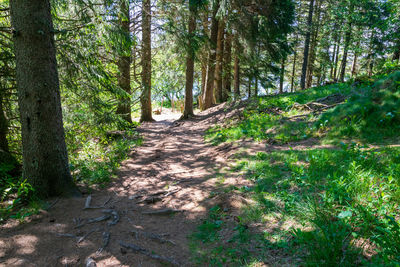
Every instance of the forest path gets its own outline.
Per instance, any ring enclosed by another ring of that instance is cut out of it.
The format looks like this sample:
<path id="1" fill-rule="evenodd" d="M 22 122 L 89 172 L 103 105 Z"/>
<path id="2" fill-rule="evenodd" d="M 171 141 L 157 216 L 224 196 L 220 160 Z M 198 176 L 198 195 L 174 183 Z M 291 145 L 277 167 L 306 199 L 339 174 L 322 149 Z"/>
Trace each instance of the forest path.
<path id="1" fill-rule="evenodd" d="M 130 153 L 130 158 L 123 163 L 117 179 L 106 189 L 96 191 L 91 194 L 91 206 L 103 206 L 117 212 L 119 219 L 115 225 L 109 225 L 115 214 L 107 221 L 87 223 L 89 218 L 98 218 L 106 214 L 100 209 L 83 209 L 87 195 L 78 199 L 60 199 L 50 210 L 32 218 L 29 223 L 9 223 L 1 227 L 0 240 L 0 266 L 85 266 L 86 260 L 90 257 L 95 260 L 98 266 L 164 266 L 161 261 L 174 261 L 180 266 L 191 266 L 188 234 L 193 232 L 213 202 L 209 197 L 210 193 L 218 188 L 216 174 L 226 163 L 226 159 L 218 148 L 205 144 L 203 136 L 205 130 L 226 116 L 222 105 L 213 108 L 191 120 L 185 121 L 162 121 L 142 124 L 138 130 L 144 138 L 144 145 L 136 148 Z M 120 241 L 144 248 L 144 253 L 135 253 L 128 249 L 121 248 Z M 238 185 L 243 182 L 240 177 L 231 177 L 224 182 Z M 109 241 L 103 252 L 96 253 L 102 245 L 109 232 Z M 160 261 L 149 256 L 156 254 L 166 258 Z M 145 212 L 161 211 L 169 214 L 145 214 Z M 79 237 L 86 235 L 85 239 L 78 243 Z M 88 224 L 79 226 L 83 222 Z M 135 235 L 132 231 L 140 233 Z"/>

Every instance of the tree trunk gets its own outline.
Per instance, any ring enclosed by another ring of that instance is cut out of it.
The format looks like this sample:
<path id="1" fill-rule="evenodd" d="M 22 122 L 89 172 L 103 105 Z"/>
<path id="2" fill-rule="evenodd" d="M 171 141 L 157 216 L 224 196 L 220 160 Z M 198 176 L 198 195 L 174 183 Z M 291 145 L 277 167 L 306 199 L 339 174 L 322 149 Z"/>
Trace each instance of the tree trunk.
<path id="1" fill-rule="evenodd" d="M 253 78 L 249 77 L 248 90 L 248 98 L 251 98 L 251 91 L 252 79 Z"/>
<path id="2" fill-rule="evenodd" d="M 345 40 L 344 49 L 341 66 L 340 79 L 341 82 L 344 82 L 345 75 L 347 62 L 348 53 L 351 39 L 352 29 L 352 20 L 351 16 L 353 15 L 354 7 L 354 6 L 351 1 L 351 3 L 349 9 L 349 14 L 348 23 L 345 36 Z"/>
<path id="3" fill-rule="evenodd" d="M 393 55 L 392 60 L 393 61 L 399 61 L 400 59 L 400 46 L 399 44 Z"/>
<path id="4" fill-rule="evenodd" d="M 357 75 L 357 67 L 358 53 L 356 52 L 355 51 L 352 65 L 351 76 L 353 77 Z M 357 46 L 358 47 L 360 43 L 358 41 Z"/>
<path id="5" fill-rule="evenodd" d="M 292 70 L 291 85 L 291 92 L 294 92 L 294 81 L 295 77 L 296 65 L 297 56 L 297 52 L 296 47 L 294 51 L 294 56 Z"/>
<path id="6" fill-rule="evenodd" d="M 308 20 L 307 27 L 308 27 L 305 40 L 304 55 L 302 70 L 301 81 L 300 80 L 301 89 L 305 89 L 306 83 L 305 85 L 306 80 L 306 76 L 308 63 L 308 57 L 309 53 L 310 41 L 312 26 L 313 10 L 314 4 L 314 0 L 310 0 L 309 12 L 308 16 Z"/>
<path id="7" fill-rule="evenodd" d="M 339 36 L 338 41 L 337 48 L 335 54 L 334 70 L 333 79 L 336 83 L 337 80 L 337 73 L 339 58 L 340 50 L 340 46 L 341 36 Z"/>
<path id="8" fill-rule="evenodd" d="M 127 4 L 125 0 L 120 0 L 120 11 L 119 24 L 121 32 L 121 36 L 123 34 L 121 48 L 123 50 L 119 56 L 117 64 L 119 71 L 118 84 L 121 89 L 127 94 L 118 98 L 119 100 L 116 112 L 118 114 L 126 121 L 130 123 L 132 122 L 131 115 L 131 81 L 130 77 L 131 57 L 131 46 L 127 47 L 123 42 L 127 42 L 131 43 L 130 38 L 130 23 L 129 4 Z"/>
<path id="9" fill-rule="evenodd" d="M 240 61 L 238 56 L 237 54 L 235 55 L 234 66 L 234 92 L 235 98 L 237 101 L 240 97 Z M 236 50 L 235 54 L 236 53 L 238 53 L 238 51 Z M 236 48 L 237 49 L 237 45 Z"/>
<path id="10" fill-rule="evenodd" d="M 192 40 L 194 33 L 196 29 L 196 15 L 194 11 L 193 12 L 193 7 L 189 4 L 190 15 L 189 19 L 188 28 L 188 33 L 189 37 L 188 44 L 188 50 L 186 60 L 186 80 L 185 95 L 185 99 L 184 112 L 182 118 L 187 119 L 194 116 L 193 109 L 193 92 L 194 70 L 194 65 L 195 53 Z"/>
<path id="11" fill-rule="evenodd" d="M 224 42 L 224 38 L 225 24 L 222 18 L 219 22 L 218 28 L 217 41 L 216 61 L 215 78 L 215 90 L 216 102 L 220 104 L 223 100 L 222 76 L 223 70 L 223 62 Z"/>
<path id="12" fill-rule="evenodd" d="M 317 0 L 315 22 L 313 23 L 315 27 L 314 28 L 312 32 L 312 37 L 310 50 L 308 63 L 306 79 L 306 88 L 308 88 L 312 87 L 313 74 L 314 68 L 314 64 L 316 56 L 316 51 L 318 40 L 319 28 L 321 17 L 320 19 L 321 13 L 321 6 L 322 2 L 321 0 L 319 1 Z"/>
<path id="13" fill-rule="evenodd" d="M 229 94 L 230 92 L 231 94 L 231 71 L 232 51 L 232 36 L 231 34 L 227 32 L 226 34 L 225 41 L 224 50 L 224 54 L 223 63 L 224 61 L 223 68 L 223 97 L 222 101 L 224 102 L 228 100 Z"/>
<path id="14" fill-rule="evenodd" d="M 218 2 L 214 4 L 212 18 L 211 22 L 210 45 L 210 49 L 209 53 L 207 71 L 206 86 L 204 94 L 203 105 L 203 110 L 210 108 L 214 103 L 214 83 L 216 55 L 216 49 L 218 34 L 218 21 L 216 16 L 218 9 L 219 4 Z"/>
<path id="15" fill-rule="evenodd" d="M 78 191 L 73 183 L 69 168 L 67 151 L 63 126 L 61 103 L 54 37 L 54 31 L 49 0 L 14 0 L 10 2 L 12 25 L 15 31 L 14 40 L 16 63 L 16 72 L 18 92 L 18 99 L 22 132 L 23 160 L 23 175 L 34 188 L 39 196 L 78 195 Z"/>
<path id="16" fill-rule="evenodd" d="M 141 105 L 141 115 L 140 122 L 149 121 L 155 121 L 152 117 L 151 91 L 151 0 L 143 0 L 142 3 L 142 86 Z"/>
<path id="17" fill-rule="evenodd" d="M 9 152 L 8 139 L 7 141 L 8 127 L 8 121 L 5 115 L 3 107 L 3 91 L 0 91 L 0 150 L 2 150 L 6 152 Z"/>
<path id="18" fill-rule="evenodd" d="M 281 65 L 280 81 L 279 93 L 282 94 L 283 92 L 284 79 L 285 67 L 285 58 L 282 58 Z"/>
<path id="19" fill-rule="evenodd" d="M 255 97 L 259 96 L 258 95 L 258 78 L 256 75 L 255 80 Z"/>

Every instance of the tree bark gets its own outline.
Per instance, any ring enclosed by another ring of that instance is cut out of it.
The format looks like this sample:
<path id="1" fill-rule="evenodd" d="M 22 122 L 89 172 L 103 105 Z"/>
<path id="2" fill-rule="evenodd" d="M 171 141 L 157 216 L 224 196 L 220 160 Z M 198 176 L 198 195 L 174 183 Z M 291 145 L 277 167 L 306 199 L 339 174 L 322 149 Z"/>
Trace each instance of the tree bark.
<path id="1" fill-rule="evenodd" d="M 340 46 L 341 36 L 339 36 L 338 39 L 337 48 L 335 54 L 334 71 L 333 75 L 333 79 L 336 83 L 337 79 L 337 73 L 339 58 L 340 50 Z"/>
<path id="2" fill-rule="evenodd" d="M 189 37 L 188 44 L 188 50 L 186 60 L 186 78 L 185 95 L 185 99 L 184 112 L 182 118 L 187 119 L 194 116 L 193 109 L 193 92 L 194 70 L 194 65 L 195 53 L 192 40 L 194 33 L 196 29 L 196 16 L 192 6 L 189 4 L 190 15 L 189 19 L 188 28 L 188 33 Z"/>
<path id="3" fill-rule="evenodd" d="M 216 56 L 216 47 L 218 35 L 218 21 L 216 16 L 218 9 L 219 4 L 217 1 L 213 7 L 213 11 L 211 23 L 210 44 L 210 49 L 208 59 L 207 71 L 206 86 L 204 94 L 203 103 L 203 110 L 210 108 L 214 103 L 214 86 Z"/>
<path id="4" fill-rule="evenodd" d="M 231 65 L 232 57 L 232 35 L 228 32 L 226 33 L 224 49 L 223 68 L 223 97 L 222 101 L 224 102 L 228 100 L 229 94 L 230 92 L 231 94 L 231 73 L 232 63 Z"/>
<path id="5" fill-rule="evenodd" d="M 67 151 L 63 126 L 61 103 L 54 37 L 54 31 L 49 0 L 14 0 L 10 2 L 12 25 L 14 29 L 14 40 L 16 64 L 16 73 L 18 92 L 18 99 L 22 132 L 23 160 L 23 175 L 35 189 L 37 194 L 42 197 L 61 195 L 65 196 L 78 195 L 78 191 L 73 183 L 69 168 Z"/>
<path id="6" fill-rule="evenodd" d="M 310 0 L 309 12 L 308 17 L 308 21 L 307 25 L 308 27 L 305 40 L 304 53 L 304 57 L 303 62 L 301 79 L 300 83 L 302 91 L 304 88 L 305 90 L 306 83 L 305 85 L 306 80 L 307 68 L 308 64 L 308 60 L 310 43 L 311 32 L 312 26 L 313 10 L 314 4 L 314 0 Z"/>
<path id="7" fill-rule="evenodd" d="M 223 62 L 224 42 L 224 38 L 225 24 L 222 18 L 219 22 L 218 28 L 217 41 L 216 59 L 215 80 L 215 90 L 216 102 L 220 104 L 223 100 L 222 76 L 223 72 Z"/>
<path id="8" fill-rule="evenodd" d="M 126 0 L 120 0 L 120 6 L 119 25 L 123 36 L 122 41 L 121 48 L 127 48 L 123 50 L 119 56 L 117 64 L 119 71 L 118 84 L 121 89 L 127 94 L 118 98 L 119 100 L 116 112 L 118 114 L 126 121 L 130 123 L 132 122 L 131 115 L 131 81 L 130 77 L 131 57 L 131 46 L 127 47 L 124 42 L 128 42 L 131 43 L 130 38 L 130 23 L 129 4 L 126 3 Z"/>
<path id="9" fill-rule="evenodd" d="M 147 122 L 155 121 L 152 117 L 151 91 L 151 0 L 143 0 L 142 3 L 142 86 L 141 105 L 141 115 L 140 122 L 149 121 Z"/>

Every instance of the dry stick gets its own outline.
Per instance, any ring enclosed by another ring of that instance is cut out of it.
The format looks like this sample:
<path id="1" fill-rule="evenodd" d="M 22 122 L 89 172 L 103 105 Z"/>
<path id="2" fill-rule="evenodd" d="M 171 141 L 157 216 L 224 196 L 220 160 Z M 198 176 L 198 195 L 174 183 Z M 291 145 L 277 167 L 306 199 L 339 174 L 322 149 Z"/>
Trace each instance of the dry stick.
<path id="1" fill-rule="evenodd" d="M 160 210 L 152 211 L 142 212 L 142 214 L 151 215 L 166 215 L 173 214 L 179 212 L 183 212 L 183 210 L 166 209 L 162 209 L 164 210 Z"/>
<path id="2" fill-rule="evenodd" d="M 78 244 L 85 240 L 88 236 L 94 232 L 101 231 L 101 228 L 96 228 L 91 230 L 83 236 L 79 238 L 77 242 Z"/>
<path id="3" fill-rule="evenodd" d="M 84 209 L 89 209 L 90 207 L 91 202 L 92 198 L 92 197 L 93 196 L 89 195 L 86 200 L 85 203 Z"/>
<path id="4" fill-rule="evenodd" d="M 77 238 L 79 237 L 73 234 L 63 233 L 54 233 L 58 236 L 61 237 L 66 237 Z"/>
<path id="5" fill-rule="evenodd" d="M 97 267 L 97 265 L 95 261 L 90 257 L 86 260 L 86 267 Z"/>
<path id="6" fill-rule="evenodd" d="M 112 215 L 113 219 L 112 221 L 108 223 L 109 226 L 116 225 L 119 221 L 120 217 L 118 213 L 114 210 L 110 209 L 104 209 L 106 210 L 102 210 L 102 212 L 108 214 Z"/>
<path id="7" fill-rule="evenodd" d="M 95 253 L 97 254 L 101 253 L 108 245 L 110 240 L 110 233 L 108 232 L 103 232 L 102 237 L 102 247 L 98 249 L 99 250 Z"/>
<path id="8" fill-rule="evenodd" d="M 137 252 L 147 256 L 153 259 L 166 263 L 176 266 L 180 266 L 179 265 L 175 260 L 171 258 L 158 255 L 151 252 L 145 249 L 133 244 L 125 243 L 121 241 L 119 243 L 123 248 L 134 250 L 132 251 Z"/>
<path id="9" fill-rule="evenodd" d="M 85 223 L 85 221 L 82 222 L 76 226 L 75 227 L 75 228 L 79 228 L 87 224 L 89 224 L 103 221 L 107 220 L 111 218 L 111 215 L 108 214 L 106 215 L 99 217 L 88 219 Z"/>
<path id="10" fill-rule="evenodd" d="M 138 238 L 138 236 L 143 236 L 143 237 L 151 239 L 157 241 L 162 244 L 167 243 L 169 243 L 175 245 L 177 244 L 171 240 L 166 239 L 164 238 L 160 235 L 152 233 L 145 232 L 141 232 L 134 230 L 130 231 L 135 234 L 136 238 Z"/>
<path id="11" fill-rule="evenodd" d="M 103 203 L 103 207 L 105 207 L 106 203 L 107 205 L 110 200 L 111 202 L 112 197 L 110 195 L 109 198 Z"/>

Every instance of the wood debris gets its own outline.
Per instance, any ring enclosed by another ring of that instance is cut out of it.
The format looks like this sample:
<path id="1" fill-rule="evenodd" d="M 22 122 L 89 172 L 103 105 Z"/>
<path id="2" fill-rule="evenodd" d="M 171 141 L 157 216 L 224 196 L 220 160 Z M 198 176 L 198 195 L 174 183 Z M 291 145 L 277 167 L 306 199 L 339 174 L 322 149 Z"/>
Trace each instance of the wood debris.
<path id="1" fill-rule="evenodd" d="M 179 265 L 174 259 L 156 254 L 151 252 L 151 251 L 145 249 L 134 244 L 126 243 L 125 243 L 121 241 L 119 243 L 121 247 L 122 247 L 126 249 L 130 249 L 135 252 L 138 253 L 140 253 L 147 256 L 151 258 L 167 264 L 170 264 L 175 266 L 179 266 Z"/>
<path id="2" fill-rule="evenodd" d="M 167 215 L 174 214 L 179 212 L 183 212 L 183 210 L 167 209 L 164 209 L 160 210 L 150 211 L 142 212 L 142 214 L 151 215 Z"/>
<path id="3" fill-rule="evenodd" d="M 162 244 L 167 243 L 175 245 L 177 244 L 171 240 L 166 239 L 161 235 L 158 234 L 141 231 L 142 232 L 135 230 L 130 231 L 134 234 L 135 234 L 136 239 L 137 238 L 141 236 L 146 238 L 154 240 Z"/>

